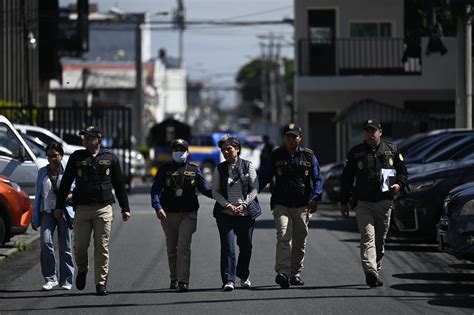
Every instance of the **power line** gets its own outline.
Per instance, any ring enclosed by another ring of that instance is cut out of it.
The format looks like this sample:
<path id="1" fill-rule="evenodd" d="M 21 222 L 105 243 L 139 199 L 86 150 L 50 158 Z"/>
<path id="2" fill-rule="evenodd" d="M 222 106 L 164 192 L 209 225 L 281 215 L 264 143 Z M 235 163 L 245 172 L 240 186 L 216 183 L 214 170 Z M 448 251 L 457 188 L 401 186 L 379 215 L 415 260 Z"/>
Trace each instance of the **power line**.
<path id="1" fill-rule="evenodd" d="M 274 12 L 293 7 L 293 5 L 289 5 L 287 6 L 281 7 L 268 10 L 251 13 L 244 15 L 235 16 L 222 19 L 220 20 L 223 21 L 228 21 L 241 18 L 255 16 L 269 13 Z"/>

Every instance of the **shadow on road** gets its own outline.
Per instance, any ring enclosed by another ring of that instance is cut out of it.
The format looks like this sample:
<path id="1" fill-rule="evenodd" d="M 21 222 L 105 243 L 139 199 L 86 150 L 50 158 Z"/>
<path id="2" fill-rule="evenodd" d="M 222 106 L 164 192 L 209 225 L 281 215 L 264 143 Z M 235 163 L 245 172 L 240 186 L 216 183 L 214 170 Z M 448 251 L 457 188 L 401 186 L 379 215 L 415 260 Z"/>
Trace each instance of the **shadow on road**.
<path id="1" fill-rule="evenodd" d="M 457 269 L 470 270 L 474 270 L 474 263 L 462 263 L 458 264 L 452 264 L 448 266 L 451 268 Z"/>
<path id="2" fill-rule="evenodd" d="M 395 290 L 433 294 L 439 295 L 437 297 L 429 301 L 428 304 L 440 306 L 446 306 L 468 308 L 474 307 L 474 296 L 472 295 L 474 291 L 474 274 L 468 273 L 419 273 L 393 274 L 393 278 L 429 281 L 424 283 L 412 283 L 391 285 L 391 288 Z M 446 296 L 456 294 L 458 296 Z"/>

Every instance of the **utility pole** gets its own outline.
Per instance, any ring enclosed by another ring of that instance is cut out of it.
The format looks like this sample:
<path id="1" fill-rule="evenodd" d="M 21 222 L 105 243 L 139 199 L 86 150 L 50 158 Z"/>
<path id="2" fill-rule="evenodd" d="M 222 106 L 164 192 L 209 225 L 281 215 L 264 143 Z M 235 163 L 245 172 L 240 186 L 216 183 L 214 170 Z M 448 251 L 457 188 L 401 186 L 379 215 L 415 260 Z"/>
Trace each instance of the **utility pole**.
<path id="1" fill-rule="evenodd" d="M 179 31 L 178 46 L 179 55 L 179 59 L 180 65 L 183 65 L 184 51 L 184 40 L 185 18 L 185 10 L 183 0 L 177 0 L 178 4 L 178 6 L 175 13 L 175 20 L 176 26 Z"/>
<path id="2" fill-rule="evenodd" d="M 143 71 L 142 62 L 142 26 L 144 22 L 144 18 L 136 16 L 141 19 L 137 21 L 135 27 L 135 103 L 136 101 L 134 121 L 133 124 L 135 125 L 133 129 L 137 131 L 136 136 L 135 134 L 137 144 L 142 144 L 142 135 L 143 131 L 142 128 L 143 106 L 143 102 L 142 69 Z"/>

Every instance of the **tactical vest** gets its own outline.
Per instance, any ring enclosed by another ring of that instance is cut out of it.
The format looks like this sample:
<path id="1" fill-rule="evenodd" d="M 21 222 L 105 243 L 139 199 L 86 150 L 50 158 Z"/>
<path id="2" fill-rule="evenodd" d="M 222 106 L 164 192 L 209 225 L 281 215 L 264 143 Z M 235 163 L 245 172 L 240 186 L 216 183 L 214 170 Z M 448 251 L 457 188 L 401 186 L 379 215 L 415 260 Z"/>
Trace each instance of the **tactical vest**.
<path id="1" fill-rule="evenodd" d="M 313 175 L 313 170 L 312 159 L 314 154 L 312 150 L 305 148 L 304 151 L 299 151 L 294 155 L 295 163 L 291 164 L 288 158 L 288 154 L 285 148 L 281 147 L 274 150 L 272 154 L 272 162 L 275 178 L 275 184 L 272 191 L 271 204 L 276 204 L 288 207 L 302 207 L 307 205 L 312 195 L 312 183 L 311 179 Z"/>
<path id="2" fill-rule="evenodd" d="M 381 186 L 381 169 L 395 169 L 395 161 L 396 147 L 393 143 L 381 141 L 379 148 L 373 152 L 367 151 L 367 145 L 363 144 L 357 147 L 356 148 L 353 154 L 355 168 L 357 199 L 361 200 L 376 201 L 386 199 L 391 199 L 393 196 L 388 192 L 382 193 L 380 188 Z"/>
<path id="3" fill-rule="evenodd" d="M 164 210 L 167 212 L 194 212 L 198 210 L 199 204 L 196 193 L 198 166 L 189 163 L 181 164 L 173 162 L 167 162 L 162 167 L 165 174 L 165 182 L 160 196 L 160 200 Z"/>
<path id="4" fill-rule="evenodd" d="M 242 184 L 242 195 L 245 199 L 247 195 L 251 189 L 249 182 L 250 177 L 248 176 L 249 172 L 249 168 L 250 162 L 246 160 L 239 159 L 236 167 L 238 176 Z M 227 161 L 220 163 L 217 167 L 219 174 L 220 181 L 219 183 L 220 187 L 220 191 L 222 195 L 225 199 L 228 199 L 228 195 L 227 188 L 229 176 L 228 167 Z M 254 219 L 261 214 L 261 209 L 257 197 L 255 197 L 254 201 L 247 206 L 247 209 L 251 218 Z M 218 216 L 225 208 L 216 201 L 213 212 L 214 217 Z"/>
<path id="5" fill-rule="evenodd" d="M 112 152 L 108 150 L 102 150 L 95 158 L 84 150 L 84 157 L 76 162 L 76 180 L 75 182 L 76 186 L 73 195 L 74 205 L 89 205 L 93 204 L 104 205 L 114 203 L 115 201 L 112 191 L 113 187 L 111 178 L 112 166 L 114 156 Z"/>

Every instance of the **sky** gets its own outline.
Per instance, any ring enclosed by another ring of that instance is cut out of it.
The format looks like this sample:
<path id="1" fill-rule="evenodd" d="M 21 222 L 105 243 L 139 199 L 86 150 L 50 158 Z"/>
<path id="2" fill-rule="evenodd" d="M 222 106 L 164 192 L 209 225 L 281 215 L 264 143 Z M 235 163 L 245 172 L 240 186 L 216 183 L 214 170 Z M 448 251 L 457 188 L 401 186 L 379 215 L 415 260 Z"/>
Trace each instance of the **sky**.
<path id="1" fill-rule="evenodd" d="M 293 58 L 293 27 L 289 25 L 230 27 L 199 25 L 188 26 L 184 33 L 184 61 L 190 80 L 202 80 L 206 86 L 219 87 L 235 86 L 235 76 L 241 66 L 253 59 L 259 57 L 261 52 L 259 35 L 268 35 L 271 30 L 274 34 L 283 36 L 282 56 Z M 234 21 L 279 20 L 286 18 L 293 18 L 293 0 L 183 0 L 186 11 L 186 19 L 190 21 L 201 20 L 229 20 Z M 172 12 L 177 6 L 177 0 L 98 0 L 99 11 L 106 12 L 112 7 L 117 7 L 127 12 L 148 12 L 152 13 L 163 11 Z M 165 48 L 169 56 L 178 56 L 178 31 L 154 30 L 151 35 L 152 57 L 161 48 Z M 224 97 L 224 107 L 232 107 L 236 102 L 235 93 L 219 90 L 218 94 Z M 165 21 L 171 19 L 171 14 L 167 16 L 154 16 L 152 20 Z M 89 0 L 89 4 L 95 1 Z"/>

